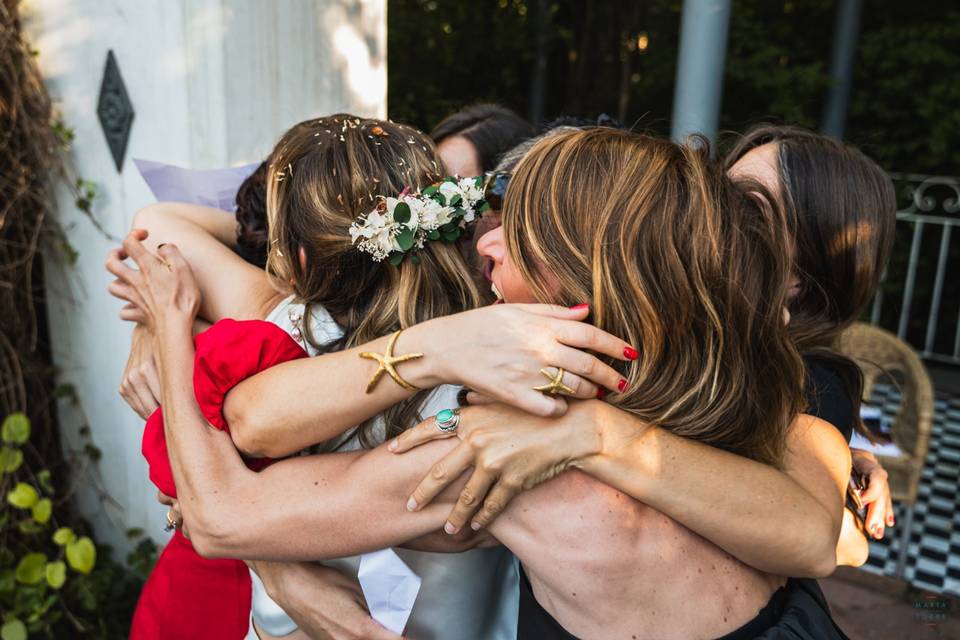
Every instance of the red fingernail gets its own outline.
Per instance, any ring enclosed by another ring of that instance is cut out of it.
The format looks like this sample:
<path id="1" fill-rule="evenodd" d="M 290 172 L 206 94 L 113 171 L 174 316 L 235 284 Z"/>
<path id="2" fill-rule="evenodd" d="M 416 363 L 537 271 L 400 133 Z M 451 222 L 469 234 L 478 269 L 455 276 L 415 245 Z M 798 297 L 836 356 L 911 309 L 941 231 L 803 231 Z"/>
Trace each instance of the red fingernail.
<path id="1" fill-rule="evenodd" d="M 580 304 L 576 305 L 570 307 L 571 310 L 579 311 L 580 310 L 589 309 L 589 304 L 585 303 Z"/>
<path id="2" fill-rule="evenodd" d="M 601 399 L 601 400 L 605 398 L 607 394 L 607 390 L 603 388 L 598 388 L 596 396 L 597 399 Z"/>
<path id="3" fill-rule="evenodd" d="M 638 359 L 639 355 L 638 351 L 630 346 L 626 346 L 623 351 L 625 357 L 629 360 L 633 361 Z"/>
<path id="4" fill-rule="evenodd" d="M 628 383 L 626 379 L 621 378 L 617 385 L 618 389 L 621 393 L 625 392 L 628 387 Z"/>

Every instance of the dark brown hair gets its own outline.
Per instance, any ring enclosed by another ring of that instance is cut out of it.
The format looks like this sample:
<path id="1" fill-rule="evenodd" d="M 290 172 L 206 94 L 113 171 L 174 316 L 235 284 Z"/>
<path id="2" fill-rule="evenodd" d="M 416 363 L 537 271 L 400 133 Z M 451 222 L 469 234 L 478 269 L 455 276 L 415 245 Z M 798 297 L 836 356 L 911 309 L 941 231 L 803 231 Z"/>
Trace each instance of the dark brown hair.
<path id="1" fill-rule="evenodd" d="M 590 299 L 593 323 L 637 346 L 641 357 L 630 363 L 612 362 L 630 383 L 626 392 L 609 396 L 612 403 L 676 433 L 767 463 L 781 464 L 789 422 L 802 408 L 803 363 L 782 322 L 789 261 L 782 214 L 759 185 L 740 186 L 729 179 L 701 140 L 682 146 L 629 131 L 596 128 L 557 134 L 539 141 L 517 166 L 504 200 L 503 221 L 507 250 L 540 301 L 566 305 Z"/>
<path id="2" fill-rule="evenodd" d="M 841 332 L 861 317 L 875 293 L 884 268 L 889 258 L 895 233 L 896 203 L 893 182 L 880 167 L 861 152 L 832 138 L 796 127 L 760 125 L 747 132 L 725 158 L 728 168 L 754 148 L 775 143 L 782 205 L 791 221 L 795 248 L 794 269 L 801 282 L 799 294 L 788 303 L 791 316 L 789 331 L 804 355 L 827 361 L 842 379 L 854 407 L 855 423 L 859 424 L 856 408 L 860 404 L 863 384 L 861 371 L 854 362 L 835 351 L 836 341 Z"/>
<path id="3" fill-rule="evenodd" d="M 495 104 L 477 104 L 463 109 L 444 118 L 433 130 L 430 134 L 436 145 L 446 139 L 458 135 L 467 139 L 476 149 L 481 167 L 484 172 L 493 170 L 502 154 L 533 135 L 535 131 L 533 125 L 509 109 Z"/>

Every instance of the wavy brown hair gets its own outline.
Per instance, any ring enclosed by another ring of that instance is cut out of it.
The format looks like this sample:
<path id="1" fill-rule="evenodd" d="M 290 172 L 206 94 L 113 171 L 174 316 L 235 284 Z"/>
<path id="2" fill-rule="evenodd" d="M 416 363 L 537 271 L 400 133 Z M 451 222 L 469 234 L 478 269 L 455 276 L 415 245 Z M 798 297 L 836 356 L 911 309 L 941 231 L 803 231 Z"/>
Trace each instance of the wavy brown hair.
<path id="1" fill-rule="evenodd" d="M 766 463 L 781 464 L 789 421 L 803 409 L 803 363 L 783 324 L 783 307 L 790 268 L 782 214 L 759 185 L 741 186 L 728 179 L 720 165 L 711 161 L 704 141 L 682 146 L 629 131 L 601 128 L 559 134 L 542 140 L 519 162 L 507 192 L 502 214 L 507 249 L 540 301 L 568 304 L 591 300 L 593 324 L 637 346 L 641 357 L 632 363 L 612 362 L 630 383 L 626 392 L 609 397 L 614 404 L 668 430 Z"/>
<path id="2" fill-rule="evenodd" d="M 896 200 L 892 180 L 878 165 L 857 149 L 827 136 L 797 127 L 770 125 L 759 125 L 746 132 L 726 156 L 728 168 L 753 149 L 768 144 L 776 145 L 777 172 L 780 180 L 781 203 L 789 220 L 795 247 L 794 269 L 800 280 L 800 291 L 788 304 L 791 314 L 789 331 L 803 355 L 824 361 L 838 374 L 854 407 L 859 407 L 863 387 L 862 372 L 853 361 L 836 351 L 837 339 L 844 330 L 862 316 L 875 293 L 892 248 L 896 221 Z M 854 419 L 859 432 L 869 436 L 854 410 Z"/>
<path id="3" fill-rule="evenodd" d="M 309 323 L 304 323 L 308 341 L 323 352 L 358 345 L 435 317 L 452 314 L 478 306 L 481 299 L 458 245 L 430 241 L 418 254 L 418 262 L 408 259 L 396 267 L 387 261 L 376 262 L 353 246 L 348 229 L 353 222 L 374 208 L 378 197 L 395 196 L 407 187 L 417 190 L 441 179 L 442 169 L 431 139 L 416 129 L 388 121 L 338 114 L 293 127 L 280 140 L 271 155 L 267 178 L 267 207 L 269 243 L 267 270 L 281 288 L 292 289 L 298 300 L 310 305 L 321 304 L 344 328 L 345 338 L 334 343 L 317 344 L 309 333 Z M 416 410 L 427 392 L 421 392 L 386 413 L 388 439 L 419 420 Z M 363 446 L 375 446 L 370 422 L 359 431 Z M 298 257 L 303 251 L 304 263 Z"/>

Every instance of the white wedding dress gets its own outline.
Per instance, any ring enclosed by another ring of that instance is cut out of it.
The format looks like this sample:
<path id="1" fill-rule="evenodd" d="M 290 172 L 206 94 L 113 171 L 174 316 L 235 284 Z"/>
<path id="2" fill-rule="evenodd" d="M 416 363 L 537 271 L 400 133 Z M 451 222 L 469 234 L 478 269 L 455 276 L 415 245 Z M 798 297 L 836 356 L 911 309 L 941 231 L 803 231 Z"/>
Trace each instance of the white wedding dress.
<path id="1" fill-rule="evenodd" d="M 411 570 L 421 578 L 422 583 L 403 635 L 418 640 L 516 640 L 519 599 L 519 577 L 516 559 L 504 546 L 456 553 L 434 553 L 395 548 L 395 552 Z M 252 618 L 260 629 L 273 636 L 285 636 L 298 628 L 277 603 L 268 596 L 264 586 L 255 573 L 251 572 L 253 583 Z M 317 353 L 301 336 L 304 305 L 295 302 L 292 296 L 279 304 L 266 319 L 287 331 L 313 356 Z M 313 304 L 311 308 L 311 334 L 316 342 L 323 343 L 342 337 L 342 331 L 325 309 Z M 432 416 L 441 410 L 457 406 L 457 388 L 446 385 L 436 389 L 419 409 L 422 416 Z M 356 556 L 327 561 L 322 563 L 356 577 L 361 557 Z M 353 450 L 361 448 L 357 436 L 352 436 L 339 445 L 338 450 Z M 381 419 L 377 424 L 379 442 L 383 441 L 384 425 Z M 256 640 L 252 621 L 247 640 Z"/>

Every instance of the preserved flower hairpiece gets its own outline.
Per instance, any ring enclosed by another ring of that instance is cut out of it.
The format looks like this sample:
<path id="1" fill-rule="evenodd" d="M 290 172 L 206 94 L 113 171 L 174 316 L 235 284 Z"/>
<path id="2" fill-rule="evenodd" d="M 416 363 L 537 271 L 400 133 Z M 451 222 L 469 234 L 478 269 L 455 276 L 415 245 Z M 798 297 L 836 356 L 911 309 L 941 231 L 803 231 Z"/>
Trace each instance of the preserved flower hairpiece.
<path id="1" fill-rule="evenodd" d="M 375 208 L 354 222 L 349 229 L 352 242 L 360 251 L 368 253 L 376 263 L 387 259 L 395 266 L 400 265 L 408 254 L 413 254 L 411 259 L 416 262 L 420 259 L 414 254 L 429 241 L 457 242 L 467 224 L 475 220 L 490 207 L 483 196 L 483 176 L 473 178 L 448 177 L 415 194 L 404 192 L 395 197 L 379 197 Z"/>

